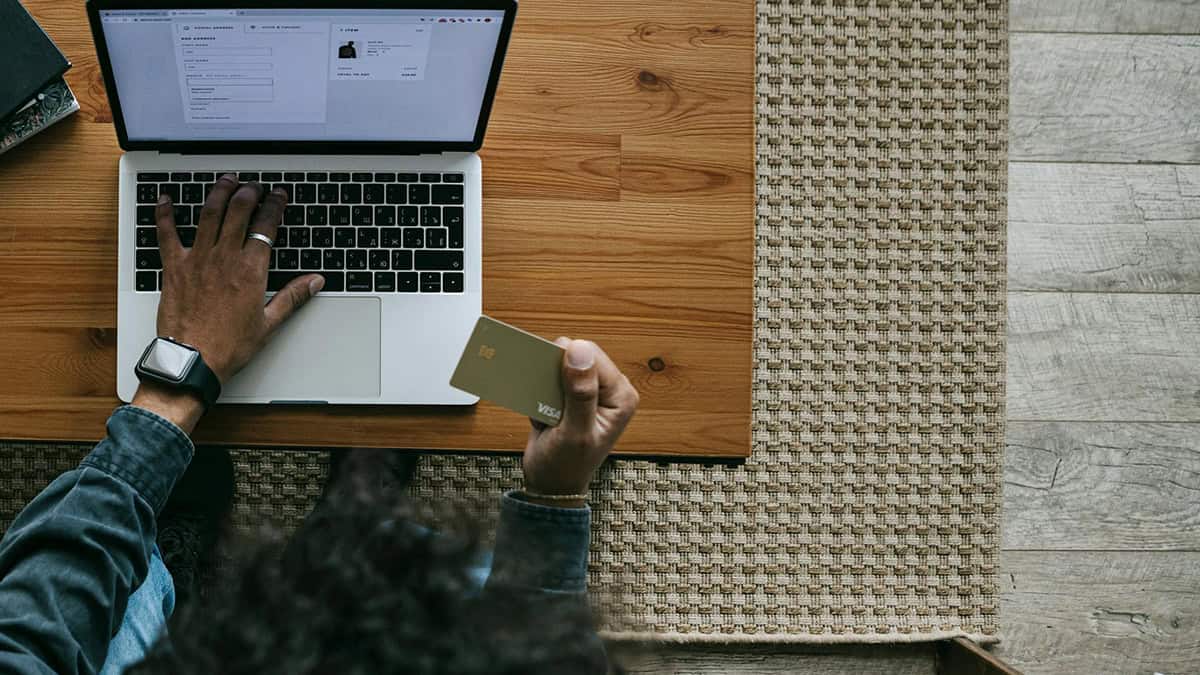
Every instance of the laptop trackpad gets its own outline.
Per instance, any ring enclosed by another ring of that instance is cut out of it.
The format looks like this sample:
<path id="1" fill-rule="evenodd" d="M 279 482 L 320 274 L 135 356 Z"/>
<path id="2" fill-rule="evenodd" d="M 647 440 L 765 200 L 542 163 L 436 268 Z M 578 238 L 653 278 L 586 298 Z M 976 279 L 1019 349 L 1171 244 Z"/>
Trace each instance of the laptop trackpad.
<path id="1" fill-rule="evenodd" d="M 326 401 L 340 399 L 367 399 L 380 396 L 381 338 L 381 304 L 379 298 L 318 298 L 312 300 L 287 321 L 259 355 L 225 387 L 221 399 L 253 399 L 257 401 Z"/>

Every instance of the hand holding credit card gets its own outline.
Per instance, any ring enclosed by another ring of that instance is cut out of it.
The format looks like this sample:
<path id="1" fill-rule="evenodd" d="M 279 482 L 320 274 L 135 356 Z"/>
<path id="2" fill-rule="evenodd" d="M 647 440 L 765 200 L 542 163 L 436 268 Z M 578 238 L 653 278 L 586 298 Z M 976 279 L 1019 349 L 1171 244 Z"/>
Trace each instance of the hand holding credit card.
<path id="1" fill-rule="evenodd" d="M 607 354 L 591 341 L 560 338 L 553 343 L 485 316 L 479 319 L 449 384 L 530 417 L 533 422 L 522 463 L 526 485 L 525 496 L 532 502 L 553 506 L 581 506 L 592 474 L 605 460 L 636 411 L 640 395 Z"/>

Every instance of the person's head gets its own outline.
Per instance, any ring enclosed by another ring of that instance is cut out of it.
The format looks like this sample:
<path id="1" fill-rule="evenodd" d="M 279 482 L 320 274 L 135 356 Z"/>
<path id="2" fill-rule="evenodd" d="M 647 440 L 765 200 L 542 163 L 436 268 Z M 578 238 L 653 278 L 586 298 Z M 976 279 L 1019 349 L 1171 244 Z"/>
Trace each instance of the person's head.
<path id="1" fill-rule="evenodd" d="M 414 514 L 410 507 L 387 504 L 359 495 L 334 499 L 313 515 L 286 546 L 257 547 L 241 569 L 229 574 L 205 598 L 180 611 L 169 626 L 168 635 L 132 673 L 316 674 L 363 675 L 380 673 L 431 674 L 603 673 L 610 672 L 603 645 L 593 631 L 591 614 L 584 602 L 547 601 L 522 589 L 492 588 L 479 595 L 469 572 L 481 546 L 469 519 L 454 517 L 437 532 L 416 524 L 429 518 Z"/>

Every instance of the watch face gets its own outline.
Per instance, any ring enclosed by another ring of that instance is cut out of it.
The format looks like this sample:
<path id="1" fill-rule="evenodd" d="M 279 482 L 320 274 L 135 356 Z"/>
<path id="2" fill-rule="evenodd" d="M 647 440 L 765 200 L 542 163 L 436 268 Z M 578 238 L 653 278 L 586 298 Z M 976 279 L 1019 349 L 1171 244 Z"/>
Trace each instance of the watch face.
<path id="1" fill-rule="evenodd" d="M 155 340 L 147 351 L 140 365 L 142 369 L 160 377 L 177 382 L 182 381 L 188 373 L 198 354 L 193 350 L 160 338 Z"/>

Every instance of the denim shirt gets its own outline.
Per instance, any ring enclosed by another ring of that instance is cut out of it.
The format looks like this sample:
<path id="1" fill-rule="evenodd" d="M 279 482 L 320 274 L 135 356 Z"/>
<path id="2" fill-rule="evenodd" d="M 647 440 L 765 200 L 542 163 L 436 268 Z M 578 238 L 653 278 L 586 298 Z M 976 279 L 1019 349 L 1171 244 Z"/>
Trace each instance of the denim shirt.
<path id="1" fill-rule="evenodd" d="M 107 422 L 108 435 L 74 469 L 59 476 L 19 514 L 0 543 L 0 672 L 67 674 L 97 672 L 105 661 L 108 644 L 122 622 L 129 595 L 145 580 L 156 535 L 156 520 L 175 483 L 189 465 L 194 449 L 191 439 L 171 422 L 140 408 L 127 406 L 117 409 Z M 590 509 L 551 508 L 522 501 L 517 493 L 503 495 L 490 582 L 560 597 L 585 599 L 587 558 L 590 533 Z"/>

